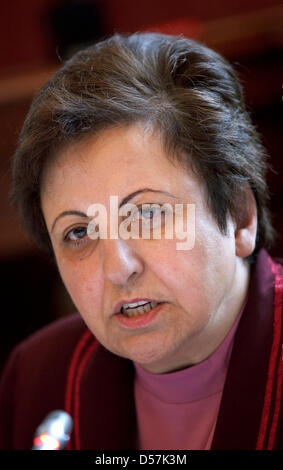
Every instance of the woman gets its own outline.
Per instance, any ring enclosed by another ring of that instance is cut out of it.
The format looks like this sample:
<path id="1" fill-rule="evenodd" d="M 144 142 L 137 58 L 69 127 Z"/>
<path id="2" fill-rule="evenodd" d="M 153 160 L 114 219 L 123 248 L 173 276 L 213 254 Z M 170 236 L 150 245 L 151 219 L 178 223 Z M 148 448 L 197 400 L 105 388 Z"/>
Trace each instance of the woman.
<path id="1" fill-rule="evenodd" d="M 78 53 L 59 70 L 35 97 L 23 127 L 13 165 L 12 199 L 17 205 L 26 228 L 36 241 L 54 257 L 64 283 L 79 313 L 54 323 L 21 343 L 12 354 L 2 378 L 1 399 L 1 448 L 31 448 L 34 431 L 46 414 L 55 409 L 65 409 L 73 416 L 74 426 L 69 449 L 269 449 L 282 447 L 281 371 L 280 348 L 282 341 L 281 301 L 282 289 L 282 267 L 264 251 L 272 244 L 273 232 L 267 207 L 268 194 L 265 181 L 266 157 L 258 136 L 245 109 L 241 88 L 232 67 L 217 53 L 192 40 L 155 34 L 135 34 L 127 37 L 116 35 Z M 188 228 L 186 246 L 178 247 L 184 225 Z M 107 224 L 115 216 L 119 224 L 118 230 Z M 97 219 L 98 206 L 104 216 Z"/>

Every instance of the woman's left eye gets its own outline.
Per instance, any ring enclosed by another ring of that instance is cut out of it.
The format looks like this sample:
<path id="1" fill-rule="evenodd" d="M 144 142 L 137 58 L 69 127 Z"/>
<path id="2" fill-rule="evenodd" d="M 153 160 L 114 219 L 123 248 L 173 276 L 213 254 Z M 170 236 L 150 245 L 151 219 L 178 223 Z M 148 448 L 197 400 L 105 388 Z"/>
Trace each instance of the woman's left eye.
<path id="1" fill-rule="evenodd" d="M 140 216 L 146 219 L 153 219 L 159 212 L 160 214 L 160 208 L 158 211 L 157 208 L 153 208 L 145 209 L 141 207 L 138 212 L 139 212 Z"/>

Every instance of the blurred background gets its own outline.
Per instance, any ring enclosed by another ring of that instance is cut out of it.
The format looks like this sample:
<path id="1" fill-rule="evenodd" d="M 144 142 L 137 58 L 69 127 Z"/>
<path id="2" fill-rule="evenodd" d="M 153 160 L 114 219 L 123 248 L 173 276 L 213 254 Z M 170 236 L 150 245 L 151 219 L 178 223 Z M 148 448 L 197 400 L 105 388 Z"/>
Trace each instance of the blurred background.
<path id="1" fill-rule="evenodd" d="M 1 0 L 0 12 L 0 204 L 1 210 L 0 251 L 1 297 L 2 317 L 0 349 L 0 370 L 14 345 L 40 327 L 75 310 L 63 286 L 55 267 L 27 237 L 21 228 L 15 210 L 9 206 L 10 164 L 20 130 L 34 92 L 44 83 L 66 58 L 70 57 L 76 50 L 114 32 L 159 31 L 171 34 L 181 34 L 198 39 L 221 53 L 233 63 L 240 75 L 245 91 L 248 108 L 269 152 L 273 169 L 267 177 L 272 195 L 271 206 L 275 227 L 279 235 L 272 254 L 283 257 L 282 243 L 283 223 L 283 191 L 282 187 L 283 163 L 282 153 L 283 139 L 283 2 L 276 0 L 239 0 L 232 2 L 225 0 L 106 0 L 68 0 Z"/>

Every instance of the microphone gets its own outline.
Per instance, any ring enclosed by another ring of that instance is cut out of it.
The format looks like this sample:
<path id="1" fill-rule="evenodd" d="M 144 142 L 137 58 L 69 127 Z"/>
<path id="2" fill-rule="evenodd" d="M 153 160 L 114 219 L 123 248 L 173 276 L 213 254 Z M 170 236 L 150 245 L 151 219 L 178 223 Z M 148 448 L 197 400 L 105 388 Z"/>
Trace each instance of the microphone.
<path id="1" fill-rule="evenodd" d="M 64 411 L 60 410 L 56 410 L 50 413 L 49 413 L 36 430 L 33 442 L 32 450 L 63 450 L 67 446 L 73 426 L 73 421 L 70 415 Z"/>

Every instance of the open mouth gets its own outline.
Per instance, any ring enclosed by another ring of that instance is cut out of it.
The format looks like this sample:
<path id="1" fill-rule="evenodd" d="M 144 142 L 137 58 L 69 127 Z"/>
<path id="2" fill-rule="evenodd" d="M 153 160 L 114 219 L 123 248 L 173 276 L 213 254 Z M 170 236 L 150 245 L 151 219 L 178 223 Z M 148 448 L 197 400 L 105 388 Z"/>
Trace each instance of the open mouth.
<path id="1" fill-rule="evenodd" d="M 138 316 L 149 312 L 159 304 L 156 302 L 149 302 L 143 301 L 145 302 L 141 302 L 137 303 L 140 305 L 131 306 L 129 306 L 133 304 L 129 304 L 126 306 L 122 305 L 120 312 L 124 315 L 129 318 Z"/>
<path id="2" fill-rule="evenodd" d="M 124 304 L 120 310 L 116 315 L 117 322 L 123 327 L 128 329 L 132 329 L 136 330 L 141 328 L 141 329 L 149 327 L 155 320 L 159 315 L 164 305 L 164 302 L 153 302 L 144 300 L 137 303 L 141 304 L 143 305 L 131 304 Z"/>

